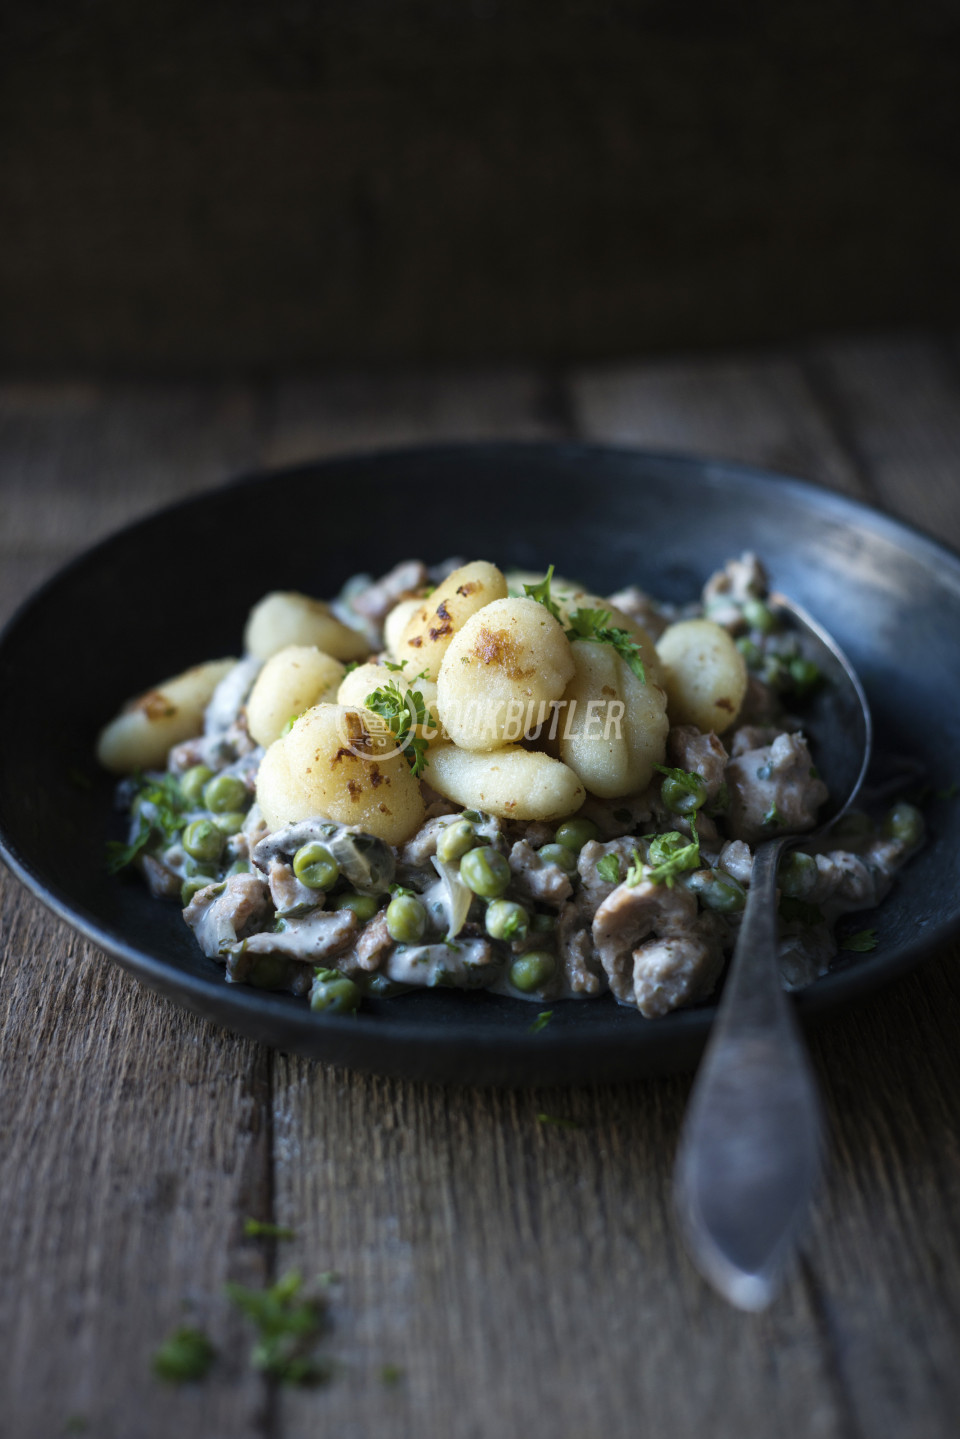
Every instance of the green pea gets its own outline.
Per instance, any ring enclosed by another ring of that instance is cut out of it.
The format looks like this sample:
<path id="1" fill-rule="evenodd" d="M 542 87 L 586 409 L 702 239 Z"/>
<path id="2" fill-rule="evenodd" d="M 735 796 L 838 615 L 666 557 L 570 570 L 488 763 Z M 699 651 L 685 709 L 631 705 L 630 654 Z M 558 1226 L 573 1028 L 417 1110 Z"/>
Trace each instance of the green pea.
<path id="1" fill-rule="evenodd" d="M 192 858 L 207 862 L 216 860 L 221 853 L 224 837 L 211 821 L 204 819 L 198 819 L 187 826 L 183 831 L 182 844 L 184 849 Z"/>
<path id="2" fill-rule="evenodd" d="M 531 950 L 520 956 L 511 965 L 510 980 L 514 987 L 525 993 L 533 992 L 543 987 L 553 976 L 556 970 L 556 958 L 551 952 L 543 950 Z"/>
<path id="3" fill-rule="evenodd" d="M 313 1012 L 346 1013 L 354 1013 L 359 1007 L 361 1000 L 361 989 L 353 981 L 335 971 L 329 970 L 318 970 L 310 991 L 310 1007 Z"/>
<path id="4" fill-rule="evenodd" d="M 198 875 L 185 879 L 181 887 L 181 903 L 185 907 L 189 904 L 195 894 L 206 887 L 212 882 L 210 877 Z"/>
<path id="5" fill-rule="evenodd" d="M 194 807 L 200 807 L 203 801 L 203 792 L 205 785 L 213 778 L 213 772 L 208 766 L 201 764 L 188 769 L 180 778 L 180 787 L 188 804 Z"/>
<path id="6" fill-rule="evenodd" d="M 516 938 L 521 940 L 526 937 L 529 927 L 529 916 L 523 906 L 512 901 L 500 899 L 492 902 L 488 905 L 485 915 L 485 927 L 488 934 L 495 940 L 506 941 Z"/>
<path id="7" fill-rule="evenodd" d="M 574 818 L 565 821 L 558 826 L 554 838 L 556 843 L 566 847 L 576 854 L 589 842 L 598 840 L 599 830 L 594 822 L 586 818 Z"/>
<path id="8" fill-rule="evenodd" d="M 812 661 L 799 656 L 791 659 L 788 665 L 788 672 L 800 697 L 804 697 L 818 685 L 823 677 L 820 668 Z"/>
<path id="9" fill-rule="evenodd" d="M 540 859 L 547 864 L 556 864 L 569 875 L 577 872 L 577 857 L 573 850 L 560 843 L 543 845 L 538 852 Z"/>
<path id="10" fill-rule="evenodd" d="M 460 864 L 460 875 L 463 881 L 472 892 L 484 898 L 499 898 L 509 886 L 511 878 L 509 866 L 504 856 L 491 846 L 482 846 L 467 852 L 462 858 Z"/>
<path id="11" fill-rule="evenodd" d="M 378 901 L 376 897 L 348 891 L 334 896 L 330 902 L 330 908 L 336 910 L 349 909 L 353 911 L 362 924 L 373 918 L 378 908 Z"/>
<path id="12" fill-rule="evenodd" d="M 408 944 L 417 944 L 423 937 L 427 923 L 427 910 L 418 898 L 408 895 L 397 895 L 391 901 L 386 910 L 386 921 L 388 933 L 397 943 Z"/>
<path id="13" fill-rule="evenodd" d="M 249 861 L 244 859 L 237 859 L 229 868 L 226 872 L 228 876 L 247 873 L 251 873 L 251 866 Z"/>
<path id="14" fill-rule="evenodd" d="M 699 774 L 690 774 L 685 782 L 668 775 L 663 779 L 661 790 L 661 797 L 669 812 L 684 815 L 693 814 L 702 807 L 706 801 L 707 795 L 705 783 Z"/>
<path id="15" fill-rule="evenodd" d="M 731 876 L 721 870 L 704 870 L 691 877 L 689 886 L 697 895 L 700 901 L 706 908 L 722 913 L 733 913 L 741 911 L 745 907 L 746 897 L 743 887 Z"/>
<path id="16" fill-rule="evenodd" d="M 795 850 L 788 853 L 781 861 L 778 872 L 778 883 L 781 893 L 791 898 L 803 898 L 810 893 L 815 883 L 818 871 L 816 861 L 812 856 L 801 851 Z"/>
<path id="17" fill-rule="evenodd" d="M 476 832 L 472 824 L 461 819 L 449 824 L 442 829 L 437 839 L 437 857 L 444 863 L 455 862 L 470 850 L 476 847 L 478 843 Z"/>
<path id="18" fill-rule="evenodd" d="M 748 667 L 757 668 L 761 664 L 762 658 L 761 650 L 753 640 L 748 637 L 744 636 L 736 640 L 736 646 L 742 655 Z"/>
<path id="19" fill-rule="evenodd" d="M 763 601 L 757 598 L 749 598 L 744 603 L 742 607 L 743 616 L 751 629 L 767 634 L 776 629 L 778 625 L 777 617 Z"/>
<path id="20" fill-rule="evenodd" d="M 328 849 L 317 842 L 309 842 L 298 849 L 293 859 L 293 869 L 296 876 L 306 887 L 316 890 L 330 890 L 339 878 L 340 871 L 338 863 Z"/>
<path id="21" fill-rule="evenodd" d="M 243 782 L 237 776 L 222 774 L 211 779 L 203 788 L 203 801 L 206 808 L 215 814 L 249 809 L 252 797 Z"/>
<path id="22" fill-rule="evenodd" d="M 888 813 L 884 821 L 883 828 L 885 835 L 902 843 L 908 847 L 914 847 L 920 843 L 924 834 L 924 821 L 920 810 L 907 802 L 898 802 Z"/>
<path id="23" fill-rule="evenodd" d="M 556 917 L 550 914 L 538 913 L 533 915 L 531 926 L 532 931 L 536 933 L 550 933 L 555 929 L 556 923 Z"/>
<path id="24" fill-rule="evenodd" d="M 213 823 L 222 834 L 229 836 L 240 832 L 246 819 L 246 814 L 241 811 L 229 811 L 214 816 Z"/>

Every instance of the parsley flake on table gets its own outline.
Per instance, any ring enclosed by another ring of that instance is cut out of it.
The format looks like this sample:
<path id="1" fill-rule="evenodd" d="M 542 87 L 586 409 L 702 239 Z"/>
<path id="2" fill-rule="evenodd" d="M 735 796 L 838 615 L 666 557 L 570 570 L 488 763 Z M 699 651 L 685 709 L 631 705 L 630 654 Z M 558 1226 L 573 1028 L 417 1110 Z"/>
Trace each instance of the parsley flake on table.
<path id="1" fill-rule="evenodd" d="M 154 1373 L 166 1382 L 175 1383 L 197 1382 L 205 1377 L 216 1357 L 216 1350 L 209 1338 L 202 1330 L 188 1326 L 182 1326 L 173 1332 L 154 1354 L 152 1364 Z"/>
<path id="2" fill-rule="evenodd" d="M 232 1303 L 252 1321 L 259 1335 L 250 1355 L 252 1366 L 280 1382 L 298 1385 L 315 1384 L 329 1377 L 330 1365 L 314 1352 L 316 1343 L 326 1325 L 326 1306 L 323 1297 L 300 1297 L 303 1281 L 298 1271 L 290 1271 L 273 1285 L 261 1291 L 229 1283 L 225 1290 Z"/>
<path id="3" fill-rule="evenodd" d="M 551 1020 L 553 1014 L 552 1010 L 540 1011 L 529 1028 L 531 1033 L 537 1033 L 543 1030 Z"/>
<path id="4" fill-rule="evenodd" d="M 244 1225 L 244 1236 L 249 1237 L 255 1237 L 270 1238 L 278 1240 L 293 1240 L 296 1236 L 295 1231 L 287 1227 L 280 1226 L 274 1223 L 253 1218 L 247 1218 Z"/>
<path id="5" fill-rule="evenodd" d="M 571 1119 L 555 1116 L 545 1112 L 540 1112 L 536 1115 L 538 1123 L 543 1125 L 556 1127 L 571 1130 L 579 1129 L 582 1127 L 579 1122 Z"/>

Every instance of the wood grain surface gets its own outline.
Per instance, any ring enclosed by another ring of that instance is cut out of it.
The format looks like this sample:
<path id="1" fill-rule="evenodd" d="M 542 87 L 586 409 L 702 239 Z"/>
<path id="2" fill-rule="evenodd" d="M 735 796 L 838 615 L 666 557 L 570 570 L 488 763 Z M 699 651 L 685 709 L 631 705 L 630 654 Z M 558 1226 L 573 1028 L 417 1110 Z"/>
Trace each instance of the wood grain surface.
<path id="1" fill-rule="evenodd" d="M 192 1018 L 140 986 L 56 921 L 5 873 L 0 878 L 0 1146 L 2 1439 L 41 1439 L 81 1431 L 105 1439 L 224 1435 L 292 1439 L 331 1433 L 346 1439 L 625 1439 L 638 1435 L 724 1439 L 948 1439 L 960 1413 L 960 986 L 956 951 L 942 954 L 862 1007 L 823 1023 L 812 1042 L 830 1118 L 831 1166 L 802 1255 L 777 1303 L 762 1317 L 732 1312 L 699 1281 L 679 1247 L 668 1202 L 671 1161 L 689 1082 L 685 1077 L 556 1092 L 465 1091 L 356 1076 L 266 1050 Z M 869 499 L 960 544 L 960 368 L 952 341 L 896 336 L 795 351 L 609 367 L 564 375 L 517 372 L 302 379 L 269 385 L 8 385 L 0 389 L 0 610 L 4 615 L 61 560 L 134 516 L 249 467 L 371 444 L 480 436 L 575 436 L 730 456 L 788 469 Z M 276 1389 L 253 1375 L 245 1359 L 250 1337 L 221 1295 L 226 1280 L 258 1284 L 296 1265 L 306 1276 L 336 1270 L 326 1351 L 337 1363 L 333 1381 L 315 1390 Z M 222 1356 L 205 1384 L 172 1390 L 151 1376 L 150 1355 L 172 1327 L 191 1320 L 208 1328 Z M 277 1243 L 243 1237 L 248 1215 L 291 1226 L 297 1238 Z M 576 1121 L 576 1129 L 538 1123 L 539 1112 Z"/>

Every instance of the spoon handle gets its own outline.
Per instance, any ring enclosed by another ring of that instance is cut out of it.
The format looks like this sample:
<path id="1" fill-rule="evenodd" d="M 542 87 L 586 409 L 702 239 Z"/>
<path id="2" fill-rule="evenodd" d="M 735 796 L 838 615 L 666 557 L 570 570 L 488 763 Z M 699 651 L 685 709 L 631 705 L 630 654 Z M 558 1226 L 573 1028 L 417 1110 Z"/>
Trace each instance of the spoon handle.
<path id="1" fill-rule="evenodd" d="M 770 1303 L 808 1205 L 820 1169 L 822 1120 L 816 1084 L 791 1003 L 782 987 L 777 959 L 776 873 L 783 841 L 773 840 L 758 847 L 742 926 L 708 1047 L 698 1072 L 681 1136 L 675 1174 L 675 1201 L 691 1257 L 703 1274 L 730 1303 L 747 1310 L 760 1310 Z"/>

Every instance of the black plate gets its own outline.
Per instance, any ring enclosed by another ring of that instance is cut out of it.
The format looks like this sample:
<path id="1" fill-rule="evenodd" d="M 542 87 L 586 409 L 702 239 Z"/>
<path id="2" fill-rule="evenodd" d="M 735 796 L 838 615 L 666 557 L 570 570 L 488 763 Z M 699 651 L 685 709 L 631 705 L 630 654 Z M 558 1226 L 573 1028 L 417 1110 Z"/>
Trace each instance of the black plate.
<path id="1" fill-rule="evenodd" d="M 194 662 L 237 651 L 247 610 L 266 591 L 280 587 L 331 596 L 355 570 L 381 571 L 407 555 L 488 557 L 502 564 L 556 568 L 605 594 L 632 580 L 668 600 L 688 601 L 723 560 L 749 546 L 764 556 L 778 587 L 804 605 L 831 630 L 858 667 L 871 701 L 881 750 L 922 756 L 936 784 L 960 777 L 960 560 L 902 524 L 828 491 L 737 465 L 573 445 L 491 444 L 360 456 L 251 478 L 169 509 L 116 535 L 69 565 L 20 609 L 0 641 L 0 853 L 37 896 L 144 981 L 203 1016 L 280 1048 L 371 1071 L 428 1079 L 494 1083 L 579 1082 L 688 1067 L 701 1050 L 714 1011 L 709 1005 L 648 1021 L 610 1000 L 557 1003 L 547 1028 L 531 1034 L 536 1006 L 484 993 L 424 992 L 374 1004 L 357 1019 L 314 1016 L 303 1001 L 226 984 L 221 967 L 201 955 L 176 906 L 151 899 L 138 883 L 108 878 L 103 869 L 103 839 L 119 831 L 109 778 L 96 774 L 91 755 L 97 731 L 127 697 Z M 830 1010 L 905 971 L 956 929 L 960 904 L 954 877 L 960 837 L 960 805 L 943 802 L 931 810 L 933 836 L 878 913 L 880 945 L 872 955 L 848 955 L 797 1000 L 804 1017 Z M 77 784 L 76 771 L 93 778 L 92 789 Z"/>

